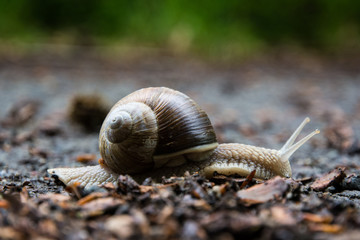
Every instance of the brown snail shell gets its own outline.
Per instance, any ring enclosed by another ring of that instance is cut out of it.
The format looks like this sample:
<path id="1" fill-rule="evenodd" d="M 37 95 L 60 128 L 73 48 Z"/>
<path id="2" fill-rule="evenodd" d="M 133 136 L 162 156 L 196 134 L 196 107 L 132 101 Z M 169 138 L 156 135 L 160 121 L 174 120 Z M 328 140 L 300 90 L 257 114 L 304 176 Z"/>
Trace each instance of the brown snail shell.
<path id="1" fill-rule="evenodd" d="M 164 165 L 169 166 L 175 166 L 180 165 L 189 160 L 197 161 L 206 159 L 210 154 L 218 145 L 216 138 L 215 132 L 207 115 L 195 102 L 183 93 L 164 87 L 158 88 L 146 88 L 136 91 L 117 102 L 110 111 L 105 120 L 100 131 L 99 142 L 99 147 L 102 158 L 105 164 L 116 173 L 124 174 L 141 173 L 154 168 L 158 168 Z"/>

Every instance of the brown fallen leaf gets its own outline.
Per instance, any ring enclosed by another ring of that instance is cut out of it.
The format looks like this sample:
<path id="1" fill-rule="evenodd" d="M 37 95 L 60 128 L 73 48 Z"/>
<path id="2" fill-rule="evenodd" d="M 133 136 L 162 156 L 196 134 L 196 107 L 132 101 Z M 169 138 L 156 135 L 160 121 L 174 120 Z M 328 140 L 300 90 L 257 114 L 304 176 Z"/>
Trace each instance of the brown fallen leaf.
<path id="1" fill-rule="evenodd" d="M 121 193 L 126 194 L 130 192 L 139 192 L 140 190 L 140 186 L 131 176 L 127 175 L 120 175 L 117 180 L 117 192 Z M 101 162 L 104 160 L 100 159 L 99 162 Z"/>
<path id="2" fill-rule="evenodd" d="M 57 227 L 55 222 L 49 219 L 45 219 L 39 222 L 39 227 L 38 227 L 40 232 L 46 235 L 52 236 L 54 237 L 59 236 L 59 230 L 61 230 Z"/>
<path id="3" fill-rule="evenodd" d="M 315 223 L 323 223 L 328 224 L 332 222 L 333 218 L 331 215 L 321 215 L 310 213 L 304 213 L 303 216 L 303 220 Z"/>
<path id="4" fill-rule="evenodd" d="M 293 215 L 291 213 L 289 209 L 281 206 L 275 206 L 270 209 L 270 210 L 272 218 L 273 221 L 279 224 L 284 226 L 288 226 L 295 225 L 297 222 Z"/>
<path id="5" fill-rule="evenodd" d="M 121 205 L 125 203 L 125 201 L 121 199 L 112 197 L 107 197 L 105 198 L 101 198 L 95 199 L 84 204 L 82 206 L 83 211 L 81 213 L 83 217 L 95 217 L 103 215 L 107 212 L 110 211 L 115 211 L 116 208 Z"/>
<path id="6" fill-rule="evenodd" d="M 208 215 L 207 217 L 200 220 L 200 225 L 204 227 L 208 232 L 217 232 L 228 231 L 229 227 L 233 232 L 240 232 L 247 229 L 253 229 L 261 226 L 262 222 L 259 218 L 250 214 L 242 213 L 235 211 L 217 211 Z"/>
<path id="7" fill-rule="evenodd" d="M 158 215 L 157 218 L 157 223 L 162 224 L 164 224 L 170 217 L 173 213 L 174 212 L 174 208 L 171 206 L 165 206 Z"/>
<path id="8" fill-rule="evenodd" d="M 199 193 L 200 192 L 195 191 L 197 190 L 192 190 L 191 193 L 192 196 L 197 199 L 201 199 L 201 197 Z"/>
<path id="9" fill-rule="evenodd" d="M 212 187 L 213 192 L 218 196 L 216 197 L 220 197 L 219 198 L 226 192 L 229 185 L 229 183 L 227 182 L 225 183 L 220 185 L 216 185 Z"/>
<path id="10" fill-rule="evenodd" d="M 163 233 L 159 236 L 158 235 L 158 239 L 162 239 L 160 238 L 167 239 L 175 239 L 176 235 L 177 237 L 177 231 L 182 228 L 181 227 L 177 220 L 176 220 L 172 218 L 163 224 L 162 229 Z"/>
<path id="11" fill-rule="evenodd" d="M 339 168 L 335 169 L 319 178 L 315 180 L 315 182 L 311 184 L 311 188 L 316 191 L 322 191 L 326 189 L 327 187 L 332 186 L 341 182 L 346 176 L 345 172 L 344 174 L 345 168 L 346 167 L 337 167 Z"/>
<path id="12" fill-rule="evenodd" d="M 18 239 L 20 240 L 25 238 L 24 234 L 15 229 L 11 227 L 0 227 L 0 235 L 2 239 L 12 239 L 16 240 Z"/>
<path id="13" fill-rule="evenodd" d="M 235 182 L 240 186 L 245 182 L 247 181 L 247 177 L 246 178 L 242 177 L 234 176 L 228 176 L 219 174 L 211 177 L 210 181 L 216 184 L 223 184 L 230 181 Z M 265 181 L 262 179 L 256 178 L 252 178 L 252 180 L 251 181 L 255 183 L 262 183 Z M 248 178 L 250 174 L 251 176 L 251 172 L 248 176 Z M 250 185 L 250 182 L 249 183 Z"/>
<path id="14" fill-rule="evenodd" d="M 44 201 L 45 200 L 49 200 L 55 203 L 57 203 L 69 201 L 71 200 L 71 197 L 68 195 L 61 194 L 57 193 L 45 193 L 47 194 L 42 194 L 37 197 L 39 199 Z"/>
<path id="15" fill-rule="evenodd" d="M 246 205 L 250 205 L 262 203 L 270 201 L 278 198 L 282 198 L 282 197 L 289 187 L 289 183 L 284 179 L 278 176 L 265 182 L 261 184 L 256 185 L 245 190 L 241 190 L 237 192 L 237 196 L 240 200 L 242 202 L 246 204 Z"/>
<path id="16" fill-rule="evenodd" d="M 133 218 L 135 223 L 138 227 L 142 235 L 146 236 L 149 235 L 150 231 L 150 224 L 149 220 L 148 220 L 146 215 L 141 210 L 134 208 L 136 209 L 132 209 L 130 212 Z"/>
<path id="17" fill-rule="evenodd" d="M 80 154 L 82 155 L 78 155 L 76 158 L 76 161 L 82 163 L 88 163 L 96 160 L 97 156 L 94 154 Z"/>
<path id="18" fill-rule="evenodd" d="M 117 198 L 109 197 L 105 197 L 107 198 L 101 198 L 95 199 L 86 203 L 85 203 L 82 205 L 83 209 L 92 210 L 98 209 L 101 210 L 105 210 L 106 208 L 113 207 L 117 205 L 124 204 L 125 202 L 124 200 Z"/>
<path id="19" fill-rule="evenodd" d="M 4 200 L 0 200 L 0 208 L 4 208 L 5 209 L 9 208 L 9 204 L 8 201 Z"/>
<path id="20" fill-rule="evenodd" d="M 310 224 L 309 227 L 311 231 L 314 231 L 327 233 L 336 234 L 341 233 L 344 229 L 341 225 L 335 224 L 325 224 L 318 223 L 314 224 Z"/>
<path id="21" fill-rule="evenodd" d="M 167 184 L 157 185 L 153 186 L 139 185 L 140 192 L 143 193 L 150 192 L 154 192 L 159 189 L 163 189 L 177 185 L 179 183 L 171 183 Z"/>
<path id="22" fill-rule="evenodd" d="M 246 178 L 246 180 L 241 184 L 240 189 L 243 189 L 244 188 L 251 182 L 255 175 L 256 171 L 257 170 L 253 170 Z"/>
<path id="23" fill-rule="evenodd" d="M 24 203 L 29 199 L 29 194 L 27 188 L 25 186 L 21 189 L 23 190 L 20 192 L 20 200 L 23 204 Z"/>
<path id="24" fill-rule="evenodd" d="M 122 215 L 118 215 L 111 217 L 107 219 L 104 225 L 105 228 L 122 239 L 128 238 L 135 234 L 135 227 L 134 229 L 135 223 L 133 217 L 124 214 Z"/>
<path id="25" fill-rule="evenodd" d="M 71 197 L 69 195 L 65 195 L 56 193 L 49 193 L 45 194 L 42 194 L 38 196 L 38 199 L 41 201 L 50 201 L 64 209 L 68 209 L 71 208 L 72 205 L 70 201 L 71 201 Z"/>
<path id="26" fill-rule="evenodd" d="M 111 182 L 107 182 L 109 183 L 105 183 L 105 184 L 101 186 L 104 188 L 108 190 L 114 190 L 116 188 L 114 184 Z"/>
<path id="27" fill-rule="evenodd" d="M 73 194 L 79 199 L 81 199 L 84 195 L 84 187 L 82 187 L 80 182 L 76 182 L 70 185 L 67 185 L 65 189 L 66 191 Z"/>
<path id="28" fill-rule="evenodd" d="M 218 174 L 220 175 L 215 175 L 211 177 L 211 181 L 216 184 L 222 184 L 228 182 L 230 178 L 228 176 L 222 175 Z M 242 178 L 241 184 L 244 180 L 245 182 L 245 178 Z"/>
<path id="29" fill-rule="evenodd" d="M 226 192 L 227 188 L 229 185 L 230 184 L 226 183 L 219 186 L 219 191 L 222 196 L 225 192 Z"/>
<path id="30" fill-rule="evenodd" d="M 92 193 L 82 198 L 77 201 L 77 204 L 80 205 L 80 206 L 85 204 L 98 198 L 101 198 L 106 196 L 108 194 L 97 192 L 93 192 L 95 193 Z"/>
<path id="31" fill-rule="evenodd" d="M 202 199 L 198 199 L 200 200 L 194 200 L 192 206 L 198 209 L 204 210 L 207 211 L 211 211 L 212 207 L 204 200 Z"/>
<path id="32" fill-rule="evenodd" d="M 311 177 L 302 177 L 304 178 L 296 179 L 295 180 L 295 181 L 300 183 L 305 184 L 310 182 L 314 179 Z"/>
<path id="33" fill-rule="evenodd" d="M 20 198 L 21 198 L 19 193 L 15 193 L 11 194 L 4 194 L 2 195 L 3 199 L 2 200 L 7 202 L 7 204 L 6 203 L 3 205 L 8 206 L 8 210 L 15 212 L 15 213 L 19 213 L 24 207 L 24 205 L 21 201 Z"/>

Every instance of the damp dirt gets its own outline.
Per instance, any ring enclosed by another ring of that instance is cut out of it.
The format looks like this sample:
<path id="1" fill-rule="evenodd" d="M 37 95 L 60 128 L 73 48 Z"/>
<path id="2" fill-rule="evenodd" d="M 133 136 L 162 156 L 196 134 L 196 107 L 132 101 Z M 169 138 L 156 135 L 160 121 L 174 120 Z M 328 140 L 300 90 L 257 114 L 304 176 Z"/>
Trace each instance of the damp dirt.
<path id="1" fill-rule="evenodd" d="M 49 59 L 28 59 L 0 62 L 0 239 L 235 239 L 239 238 L 256 239 L 355 239 L 360 233 L 360 74 L 328 64 L 289 65 L 282 62 L 278 64 L 266 62 L 244 64 L 228 67 L 205 63 L 191 59 L 176 59 L 165 57 L 157 59 L 146 59 L 139 62 Z M 256 179 L 216 176 L 212 180 L 188 173 L 163 180 L 159 184 L 147 178 L 144 182 L 137 182 L 127 175 L 118 177 L 118 187 L 110 184 L 86 190 L 76 185 L 66 187 L 47 174 L 46 169 L 61 166 L 73 167 L 97 164 L 100 157 L 98 147 L 98 132 L 105 114 L 115 102 L 135 90 L 151 86 L 165 86 L 184 92 L 192 98 L 207 112 L 216 132 L 219 142 L 237 142 L 270 148 L 279 149 L 303 119 L 309 116 L 312 121 L 303 129 L 302 137 L 317 128 L 321 131 L 291 157 L 293 175 L 291 179 L 276 177 L 266 181 Z"/>

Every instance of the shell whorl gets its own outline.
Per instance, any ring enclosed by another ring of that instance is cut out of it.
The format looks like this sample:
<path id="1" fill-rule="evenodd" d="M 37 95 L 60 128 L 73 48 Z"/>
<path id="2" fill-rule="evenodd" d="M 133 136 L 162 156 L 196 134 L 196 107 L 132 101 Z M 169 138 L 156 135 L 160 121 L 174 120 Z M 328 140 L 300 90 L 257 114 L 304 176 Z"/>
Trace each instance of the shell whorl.
<path id="1" fill-rule="evenodd" d="M 158 141 L 158 132 L 156 117 L 152 110 L 146 105 L 142 103 L 130 102 L 130 103 L 119 105 L 112 109 L 104 121 L 100 134 L 99 146 L 101 155 L 107 166 L 113 171 L 119 173 L 127 172 L 130 173 L 137 173 L 153 167 L 153 163 L 151 159 Z"/>
<path id="2" fill-rule="evenodd" d="M 132 116 L 127 111 L 121 110 L 123 111 L 114 111 L 109 118 L 110 122 L 109 123 L 108 129 L 106 131 L 106 136 L 110 143 L 119 143 L 125 140 L 130 135 L 133 125 L 132 120 L 133 122 Z"/>
<path id="3" fill-rule="evenodd" d="M 99 146 L 101 155 L 107 166 L 113 171 L 119 173 L 140 173 L 167 163 L 172 158 L 176 158 L 182 155 L 192 158 L 194 153 L 205 151 L 211 151 L 216 148 L 217 144 L 215 132 L 207 115 L 194 101 L 184 94 L 168 88 L 162 87 L 158 88 L 146 88 L 136 91 L 117 102 L 111 110 L 103 123 L 100 133 Z"/>

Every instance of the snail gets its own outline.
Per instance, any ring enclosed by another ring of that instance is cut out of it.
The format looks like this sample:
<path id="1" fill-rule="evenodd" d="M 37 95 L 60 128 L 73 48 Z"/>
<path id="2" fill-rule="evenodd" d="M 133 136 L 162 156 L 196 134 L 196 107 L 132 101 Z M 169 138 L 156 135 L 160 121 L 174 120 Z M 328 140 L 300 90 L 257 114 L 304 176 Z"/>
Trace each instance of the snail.
<path id="1" fill-rule="evenodd" d="M 116 183 L 120 174 L 128 174 L 139 181 L 149 177 L 160 180 L 162 176 L 181 175 L 186 171 L 197 172 L 210 179 L 216 173 L 227 175 L 235 175 L 246 176 L 254 170 L 256 178 L 267 179 L 277 175 L 288 178 L 292 177 L 292 172 L 289 159 L 292 154 L 313 136 L 320 132 L 316 130 L 294 144 L 295 140 L 303 128 L 311 120 L 307 117 L 300 125 L 280 150 L 269 149 L 237 143 L 223 144 L 218 144 L 215 132 L 207 115 L 190 97 L 178 91 L 163 87 L 145 88 L 136 91 L 118 101 L 112 108 L 103 122 L 99 136 L 99 146 L 101 157 L 99 165 L 73 168 L 62 168 L 48 169 L 48 173 L 55 175 L 66 185 L 78 182 L 86 188 L 94 185 L 98 185 L 108 182 Z"/>

